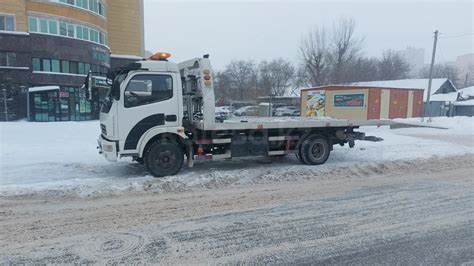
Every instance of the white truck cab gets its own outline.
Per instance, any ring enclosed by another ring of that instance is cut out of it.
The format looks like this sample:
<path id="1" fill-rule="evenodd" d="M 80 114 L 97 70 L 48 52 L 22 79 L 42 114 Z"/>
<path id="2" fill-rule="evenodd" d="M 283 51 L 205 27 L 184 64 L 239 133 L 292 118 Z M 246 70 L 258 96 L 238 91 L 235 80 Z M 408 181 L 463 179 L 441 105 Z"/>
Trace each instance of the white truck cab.
<path id="1" fill-rule="evenodd" d="M 381 140 L 374 137 L 366 139 L 364 134 L 352 130 L 362 125 L 376 125 L 387 124 L 387 121 L 350 121 L 342 119 L 306 117 L 280 118 L 269 117 L 249 118 L 237 118 L 230 120 L 216 122 L 213 72 L 208 56 L 192 59 L 178 64 L 168 61 L 169 53 L 158 53 L 147 59 L 117 69 L 110 73 L 111 87 L 110 91 L 101 107 L 100 120 L 101 132 L 98 142 L 98 148 L 108 161 L 116 161 L 122 157 L 132 157 L 137 161 L 145 164 L 151 174 L 157 177 L 176 174 L 183 167 L 185 155 L 188 160 L 188 165 L 192 166 L 194 160 L 208 160 L 226 158 L 252 156 L 279 156 L 294 153 L 302 163 L 315 165 L 324 163 L 328 158 L 333 145 L 349 143 L 352 148 L 356 139 Z"/>

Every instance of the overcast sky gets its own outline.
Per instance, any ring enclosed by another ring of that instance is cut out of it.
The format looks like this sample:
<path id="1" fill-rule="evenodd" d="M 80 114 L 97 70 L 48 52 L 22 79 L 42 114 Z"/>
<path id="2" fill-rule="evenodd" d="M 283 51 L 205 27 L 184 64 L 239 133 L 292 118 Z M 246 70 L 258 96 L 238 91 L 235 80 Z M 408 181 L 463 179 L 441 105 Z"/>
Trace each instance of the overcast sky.
<path id="1" fill-rule="evenodd" d="M 408 46 L 425 49 L 425 62 L 430 62 L 433 39 L 433 32 L 437 29 L 441 32 L 437 62 L 452 61 L 460 54 L 474 53 L 474 1 L 412 1 L 406 0 L 350 1 L 271 1 L 267 0 L 253 1 L 224 0 L 216 1 L 191 1 L 145 0 L 145 17 L 146 49 L 150 51 L 166 51 L 172 53 L 174 61 L 181 61 L 209 53 L 215 69 L 220 70 L 233 59 L 252 59 L 256 61 L 278 57 L 283 57 L 294 61 L 298 60 L 298 46 L 303 35 L 316 26 L 331 26 L 333 22 L 342 16 L 354 18 L 357 24 L 356 34 L 365 38 L 364 51 L 369 56 L 380 56 L 384 50 L 390 49 L 399 50 L 404 49 Z"/>

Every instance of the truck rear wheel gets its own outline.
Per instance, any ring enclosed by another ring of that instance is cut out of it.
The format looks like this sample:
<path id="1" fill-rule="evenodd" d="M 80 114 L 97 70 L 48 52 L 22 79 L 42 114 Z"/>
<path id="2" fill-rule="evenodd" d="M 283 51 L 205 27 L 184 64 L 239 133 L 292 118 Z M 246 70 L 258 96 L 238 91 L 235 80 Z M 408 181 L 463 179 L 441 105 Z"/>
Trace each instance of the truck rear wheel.
<path id="1" fill-rule="evenodd" d="M 330 153 L 330 148 L 329 143 L 327 139 L 319 135 L 309 136 L 301 145 L 301 151 L 300 155 L 303 162 L 310 165 L 317 165 L 325 163 L 329 157 Z"/>
<path id="2" fill-rule="evenodd" d="M 183 165 L 184 161 L 184 154 L 183 150 L 179 147 L 177 143 L 166 140 L 161 140 L 152 144 L 148 149 L 145 159 L 145 163 L 148 170 L 153 176 L 158 177 L 162 177 L 172 175 L 174 175 L 179 172 Z"/>

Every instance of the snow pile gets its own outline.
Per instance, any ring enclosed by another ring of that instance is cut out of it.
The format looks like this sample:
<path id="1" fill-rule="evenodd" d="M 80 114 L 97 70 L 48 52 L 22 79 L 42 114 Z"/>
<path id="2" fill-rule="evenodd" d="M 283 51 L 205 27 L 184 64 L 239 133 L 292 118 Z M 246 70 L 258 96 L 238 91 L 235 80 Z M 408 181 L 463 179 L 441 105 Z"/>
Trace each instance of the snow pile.
<path id="1" fill-rule="evenodd" d="M 161 192 L 166 191 L 175 192 L 192 188 L 209 188 L 250 183 L 271 182 L 292 179 L 303 179 L 321 176 L 331 177 L 334 173 L 357 176 L 365 173 L 382 171 L 397 160 L 409 162 L 416 158 L 428 158 L 435 156 L 474 154 L 474 118 L 457 117 L 453 118 L 434 118 L 432 122 L 422 121 L 418 119 L 403 119 L 404 122 L 441 126 L 449 128 L 448 130 L 429 128 L 408 128 L 392 130 L 387 127 L 366 127 L 359 130 L 368 134 L 384 138 L 383 142 L 376 143 L 358 141 L 354 149 L 336 146 L 327 164 L 319 166 L 302 166 L 292 154 L 278 160 L 271 164 L 262 163 L 260 159 L 250 158 L 208 162 L 198 162 L 192 170 L 186 167 L 177 175 L 160 179 L 156 179 L 148 175 L 146 169 L 142 165 L 126 160 L 116 163 L 108 163 L 96 150 L 99 125 L 98 121 L 88 122 L 35 123 L 20 122 L 1 123 L 0 166 L 0 196 L 41 193 L 55 196 L 66 196 L 70 195 L 91 196 L 105 194 L 119 194 L 124 192 L 145 191 Z M 345 173 L 337 172 L 345 168 Z"/>

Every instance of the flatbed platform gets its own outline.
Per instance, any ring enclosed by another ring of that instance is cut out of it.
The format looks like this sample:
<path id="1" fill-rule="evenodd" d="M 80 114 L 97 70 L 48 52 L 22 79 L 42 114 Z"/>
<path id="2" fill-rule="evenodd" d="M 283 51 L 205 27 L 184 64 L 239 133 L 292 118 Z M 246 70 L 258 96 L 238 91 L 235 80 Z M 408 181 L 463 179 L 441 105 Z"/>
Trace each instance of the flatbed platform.
<path id="1" fill-rule="evenodd" d="M 391 120 L 384 119 L 380 120 L 368 120 L 360 121 L 344 119 L 339 119 L 328 117 L 234 117 L 219 123 L 217 122 L 206 127 L 205 129 L 203 121 L 195 121 L 194 125 L 197 129 L 204 130 L 251 130 L 272 129 L 305 128 L 346 127 L 375 126 L 382 126 L 396 124 Z"/>

